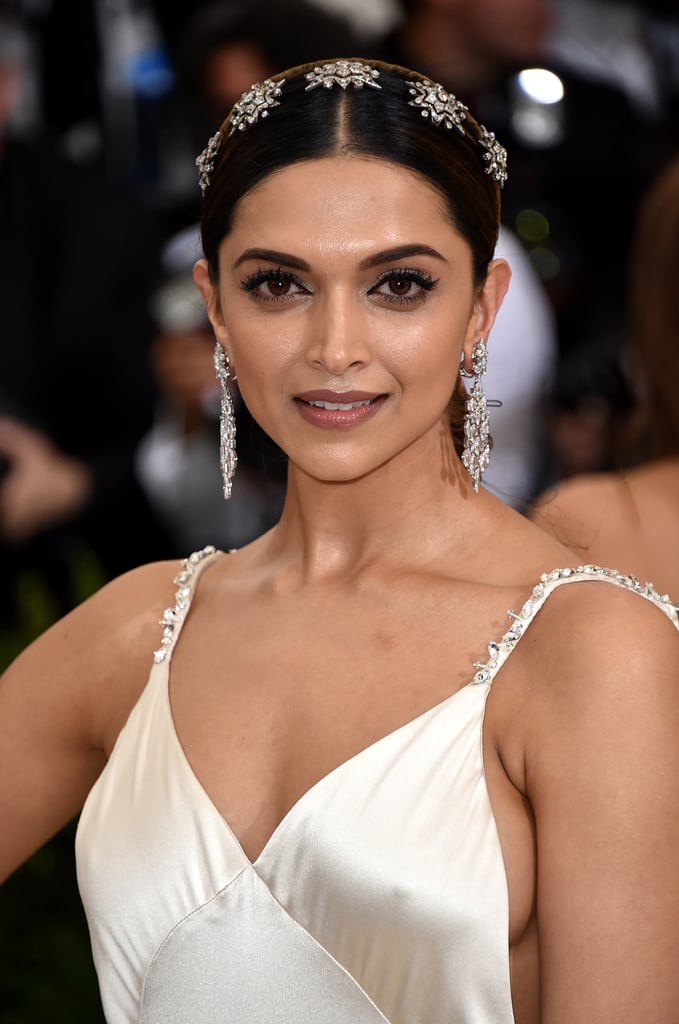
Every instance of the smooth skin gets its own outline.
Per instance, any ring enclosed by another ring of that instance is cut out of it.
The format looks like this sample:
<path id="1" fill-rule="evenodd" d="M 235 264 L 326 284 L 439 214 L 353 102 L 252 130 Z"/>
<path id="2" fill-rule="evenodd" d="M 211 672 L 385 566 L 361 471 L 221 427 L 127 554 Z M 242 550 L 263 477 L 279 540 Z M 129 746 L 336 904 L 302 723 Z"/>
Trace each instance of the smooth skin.
<path id="1" fill-rule="evenodd" d="M 450 441 L 445 410 L 462 355 L 469 369 L 473 343 L 489 334 L 510 277 L 505 261 L 494 261 L 482 289 L 474 289 L 469 248 L 454 228 L 437 193 L 419 175 L 390 163 L 351 156 L 318 159 L 277 171 L 243 199 L 221 248 L 219 285 L 214 288 L 202 260 L 194 271 L 217 337 L 227 351 L 252 414 L 289 456 L 289 487 L 280 525 L 205 571 L 172 661 L 170 696 L 176 728 L 194 772 L 253 860 L 296 800 L 334 767 L 470 682 L 473 664 L 508 627 L 507 609 L 518 609 L 543 571 L 573 563 L 572 553 L 487 492 L 474 493 Z M 657 609 L 628 593 L 597 582 L 564 586 L 551 597 L 494 682 L 483 727 L 486 771 L 507 870 L 513 999 L 517 1024 L 668 1024 L 679 1019 L 679 884 L 676 853 L 679 843 L 679 705 L 676 689 L 679 634 Z M 172 602 L 174 563 L 144 566 L 112 582 L 37 640 L 9 669 L 0 686 L 0 820 L 0 875 L 6 875 L 78 811 L 145 683 L 163 609 Z M 331 429 L 310 423 L 299 397 L 321 389 L 382 395 L 372 415 L 351 428 Z"/>

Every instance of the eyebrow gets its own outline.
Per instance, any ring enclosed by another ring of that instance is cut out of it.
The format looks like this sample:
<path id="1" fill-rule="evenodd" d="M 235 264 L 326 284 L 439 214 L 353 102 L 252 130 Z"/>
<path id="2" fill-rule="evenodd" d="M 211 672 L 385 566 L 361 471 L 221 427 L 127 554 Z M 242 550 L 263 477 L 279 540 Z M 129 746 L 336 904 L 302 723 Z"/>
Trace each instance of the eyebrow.
<path id="1" fill-rule="evenodd" d="M 234 263 L 232 269 L 235 269 L 244 262 L 251 259 L 255 259 L 287 266 L 300 270 L 309 272 L 310 268 L 309 264 L 305 261 L 292 255 L 272 250 L 257 248 L 249 248 L 242 253 Z"/>
<path id="2" fill-rule="evenodd" d="M 422 243 L 411 243 L 381 251 L 365 258 L 359 265 L 359 269 L 369 269 L 388 262 L 396 261 L 413 256 L 422 255 L 427 255 L 443 262 L 447 262 L 444 256 L 432 247 Z M 310 271 L 310 265 L 305 261 L 293 255 L 277 251 L 260 248 L 249 248 L 242 253 L 234 263 L 232 269 L 235 269 L 247 260 L 256 259 L 289 267 L 306 272 Z"/>
<path id="3" fill-rule="evenodd" d="M 364 259 L 360 264 L 360 269 L 367 269 L 375 267 L 384 263 L 401 260 L 408 257 L 420 255 L 427 255 L 443 262 L 447 262 L 444 256 L 436 250 L 429 246 L 422 243 L 411 243 L 381 251 L 371 256 Z"/>

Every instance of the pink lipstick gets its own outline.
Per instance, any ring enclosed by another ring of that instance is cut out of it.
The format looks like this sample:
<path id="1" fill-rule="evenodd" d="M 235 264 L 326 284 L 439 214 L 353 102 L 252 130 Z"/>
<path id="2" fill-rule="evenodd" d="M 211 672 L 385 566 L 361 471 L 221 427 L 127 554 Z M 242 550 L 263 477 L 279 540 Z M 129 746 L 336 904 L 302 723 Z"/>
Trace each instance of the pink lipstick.
<path id="1" fill-rule="evenodd" d="M 319 389 L 300 394 L 294 398 L 301 414 L 307 421 L 322 429 L 346 430 L 364 422 L 376 414 L 386 399 L 386 395 L 353 390 L 339 392 L 326 389 Z"/>

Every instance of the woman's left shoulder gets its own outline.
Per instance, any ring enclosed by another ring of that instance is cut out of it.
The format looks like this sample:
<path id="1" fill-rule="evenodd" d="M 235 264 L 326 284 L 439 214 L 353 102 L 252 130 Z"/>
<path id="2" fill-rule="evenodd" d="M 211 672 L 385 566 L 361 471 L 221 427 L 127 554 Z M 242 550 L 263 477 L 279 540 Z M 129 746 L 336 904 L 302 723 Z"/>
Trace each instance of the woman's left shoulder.
<path id="1" fill-rule="evenodd" d="M 536 619 L 531 653 L 534 666 L 548 666 L 550 671 L 543 673 L 542 686 L 546 700 L 565 700 L 571 705 L 579 699 L 590 705 L 620 697 L 625 690 L 631 695 L 640 686 L 648 699 L 654 687 L 663 692 L 670 683 L 670 700 L 679 699 L 679 616 L 676 608 L 665 595 L 658 595 L 652 585 L 610 570 L 579 573 L 575 570 L 572 575 L 561 577 L 548 595 Z"/>

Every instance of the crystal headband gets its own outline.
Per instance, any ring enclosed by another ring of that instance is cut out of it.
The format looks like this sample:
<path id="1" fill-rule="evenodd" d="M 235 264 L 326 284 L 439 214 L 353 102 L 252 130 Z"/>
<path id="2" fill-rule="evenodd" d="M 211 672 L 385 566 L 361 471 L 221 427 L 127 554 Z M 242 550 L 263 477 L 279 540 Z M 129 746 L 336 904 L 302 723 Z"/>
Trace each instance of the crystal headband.
<path id="1" fill-rule="evenodd" d="M 463 126 L 469 108 L 439 85 L 426 79 L 410 80 L 406 82 L 411 99 L 407 104 L 420 110 L 422 116 L 429 119 L 435 125 L 467 135 Z M 228 136 L 247 129 L 259 120 L 267 117 L 272 109 L 280 105 L 279 99 L 286 79 L 267 79 L 252 86 L 233 107 L 228 119 Z M 338 60 L 315 66 L 304 78 L 309 82 L 304 91 L 309 91 L 321 86 L 329 89 L 337 84 L 345 91 L 348 87 L 382 89 L 377 80 L 380 76 L 379 69 L 359 61 Z M 479 124 L 479 138 L 474 140 L 483 148 L 485 171 L 502 187 L 507 179 L 507 153 L 491 131 Z M 203 195 L 207 189 L 218 152 L 226 130 L 221 128 L 210 140 L 195 162 L 199 170 L 199 184 Z"/>

